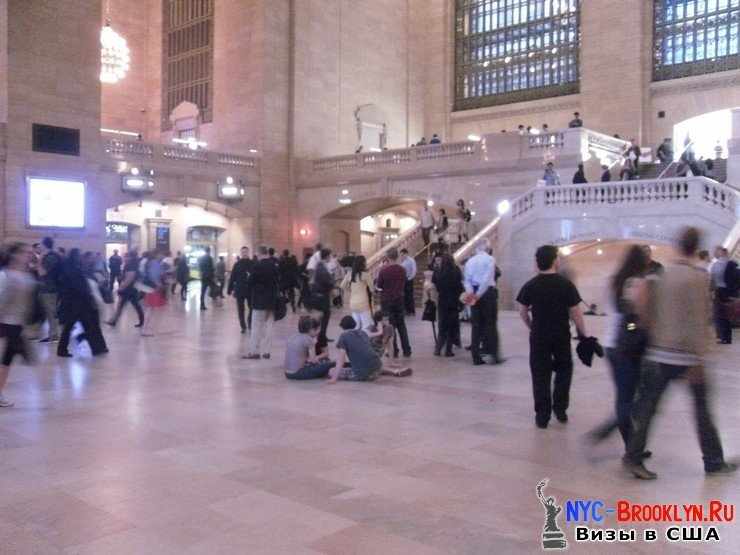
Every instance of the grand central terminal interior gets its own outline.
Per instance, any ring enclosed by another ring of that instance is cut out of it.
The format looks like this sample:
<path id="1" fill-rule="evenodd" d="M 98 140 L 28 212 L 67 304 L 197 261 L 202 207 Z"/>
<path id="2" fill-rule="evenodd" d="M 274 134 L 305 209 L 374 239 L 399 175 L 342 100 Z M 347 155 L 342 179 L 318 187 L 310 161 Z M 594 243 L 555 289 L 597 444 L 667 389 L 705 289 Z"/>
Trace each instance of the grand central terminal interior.
<path id="1" fill-rule="evenodd" d="M 740 413 L 740 351 L 735 340 L 740 318 L 740 0 L 0 0 L 0 554 L 472 554 L 553 552 L 598 553 L 739 553 Z"/>

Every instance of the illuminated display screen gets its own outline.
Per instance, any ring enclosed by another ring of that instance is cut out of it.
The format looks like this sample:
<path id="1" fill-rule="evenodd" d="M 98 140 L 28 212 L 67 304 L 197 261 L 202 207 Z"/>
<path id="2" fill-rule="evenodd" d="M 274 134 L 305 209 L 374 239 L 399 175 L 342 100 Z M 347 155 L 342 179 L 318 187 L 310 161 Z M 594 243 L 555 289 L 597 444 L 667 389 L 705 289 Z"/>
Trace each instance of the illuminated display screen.
<path id="1" fill-rule="evenodd" d="M 85 228 L 85 184 L 81 181 L 31 177 L 28 180 L 28 222 L 31 227 Z"/>

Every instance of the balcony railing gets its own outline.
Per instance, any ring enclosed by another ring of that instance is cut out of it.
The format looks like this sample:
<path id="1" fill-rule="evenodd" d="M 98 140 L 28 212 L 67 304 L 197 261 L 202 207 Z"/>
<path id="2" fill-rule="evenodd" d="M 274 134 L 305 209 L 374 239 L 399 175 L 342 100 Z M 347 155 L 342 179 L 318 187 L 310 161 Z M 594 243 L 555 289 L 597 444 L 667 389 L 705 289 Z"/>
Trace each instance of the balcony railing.
<path id="1" fill-rule="evenodd" d="M 545 133 L 534 135 L 527 135 L 529 148 L 533 149 L 538 148 L 560 148 L 564 146 L 565 136 L 563 132 L 555 132 L 551 133 Z"/>
<path id="2" fill-rule="evenodd" d="M 198 149 L 194 150 L 184 146 L 155 144 L 138 141 L 128 141 L 116 139 L 106 139 L 103 146 L 107 154 L 120 158 L 130 156 L 152 159 L 160 157 L 169 161 L 182 161 L 202 164 L 232 166 L 257 169 L 259 165 L 259 158 L 228 153 L 222 153 Z"/>
<path id="3" fill-rule="evenodd" d="M 526 216 L 568 217 L 568 209 L 589 209 L 590 215 L 596 215 L 594 208 L 602 207 L 606 215 L 618 215 L 620 210 L 625 210 L 624 214 L 631 214 L 636 207 L 653 206 L 657 215 L 669 214 L 667 205 L 677 205 L 691 203 L 695 206 L 710 208 L 714 212 L 712 217 L 729 223 L 734 227 L 724 244 L 740 259 L 740 224 L 734 223 L 740 215 L 740 192 L 734 188 L 703 177 L 642 180 L 566 186 L 537 187 L 528 191 L 512 201 L 509 215 L 514 222 Z M 457 250 L 454 256 L 457 262 L 465 260 L 472 252 L 475 244 L 482 239 L 489 239 L 494 243 L 503 218 L 496 217 L 468 242 Z"/>
<path id="4" fill-rule="evenodd" d="M 463 158 L 476 155 L 479 151 L 479 142 L 467 141 L 466 142 L 448 143 L 412 147 L 405 149 L 397 149 L 378 152 L 372 152 L 318 159 L 313 161 L 313 172 L 338 171 L 357 168 L 381 166 L 391 166 L 407 164 L 419 161 L 438 160 L 447 160 L 455 158 Z"/>

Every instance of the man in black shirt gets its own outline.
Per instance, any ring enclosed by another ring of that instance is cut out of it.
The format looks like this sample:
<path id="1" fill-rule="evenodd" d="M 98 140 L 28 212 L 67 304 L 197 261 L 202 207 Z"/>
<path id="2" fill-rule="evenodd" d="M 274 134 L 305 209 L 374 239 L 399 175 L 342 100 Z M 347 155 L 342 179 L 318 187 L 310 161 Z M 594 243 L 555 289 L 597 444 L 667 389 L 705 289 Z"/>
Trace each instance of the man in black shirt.
<path id="1" fill-rule="evenodd" d="M 112 293 L 115 282 L 120 282 L 122 274 L 122 269 L 123 261 L 121 257 L 118 253 L 118 250 L 114 250 L 113 255 L 109 259 L 109 288 Z"/>
<path id="2" fill-rule="evenodd" d="M 203 311 L 207 309 L 205 302 L 206 292 L 210 288 L 212 292 L 214 287 L 215 269 L 213 259 L 210 253 L 210 247 L 205 247 L 205 253 L 198 260 L 201 283 L 200 304 L 200 310 Z"/>
<path id="3" fill-rule="evenodd" d="M 228 285 L 228 294 L 235 296 L 239 321 L 242 334 L 246 333 L 247 328 L 251 329 L 252 312 L 251 308 L 249 290 L 249 277 L 254 264 L 249 255 L 249 248 L 245 246 L 241 248 L 239 260 L 233 266 Z M 249 318 L 245 320 L 245 302 L 249 307 Z"/>
<path id="4" fill-rule="evenodd" d="M 135 327 L 143 328 L 144 320 L 144 313 L 142 308 L 139 303 L 139 292 L 136 288 L 136 283 L 139 277 L 139 272 L 138 270 L 140 261 L 135 250 L 127 252 L 125 263 L 123 269 L 123 276 L 118 288 L 119 302 L 115 313 L 112 319 L 106 322 L 109 326 L 115 326 L 122 313 L 126 303 L 129 302 L 134 308 L 137 314 L 139 321 Z"/>
<path id="5" fill-rule="evenodd" d="M 327 268 L 331 255 L 331 249 L 322 249 L 320 252 L 320 260 L 316 267 L 311 288 L 312 300 L 312 308 L 322 313 L 320 333 L 317 342 L 317 349 L 325 349 L 329 341 L 326 334 L 331 315 L 331 293 L 334 287 L 334 280 L 331 273 Z"/>
<path id="6" fill-rule="evenodd" d="M 530 366 L 532 377 L 536 423 L 539 428 L 547 428 L 552 411 L 560 422 L 566 423 L 573 366 L 570 338 L 570 319 L 574 321 L 580 338 L 586 336 L 583 317 L 579 307 L 581 300 L 579 293 L 572 282 L 558 274 L 559 264 L 557 246 L 546 245 L 539 248 L 535 254 L 539 274 L 523 286 L 517 298 L 520 308 L 521 318 L 530 330 Z M 552 372 L 555 372 L 554 389 L 551 393 Z"/>

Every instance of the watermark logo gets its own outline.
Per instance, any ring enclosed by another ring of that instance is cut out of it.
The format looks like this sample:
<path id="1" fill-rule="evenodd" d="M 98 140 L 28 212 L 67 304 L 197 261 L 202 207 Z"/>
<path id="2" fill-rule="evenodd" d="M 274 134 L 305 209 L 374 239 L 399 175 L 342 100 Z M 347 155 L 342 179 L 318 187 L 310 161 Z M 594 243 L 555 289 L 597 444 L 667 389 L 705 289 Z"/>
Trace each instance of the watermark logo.
<path id="1" fill-rule="evenodd" d="M 538 498 L 545 511 L 545 522 L 542 535 L 542 546 L 544 550 L 562 550 L 567 549 L 567 543 L 566 536 L 559 527 L 557 521 L 559 516 L 562 511 L 562 506 L 557 505 L 555 497 L 545 497 L 544 490 L 550 480 L 546 478 L 539 482 L 536 489 Z"/>

